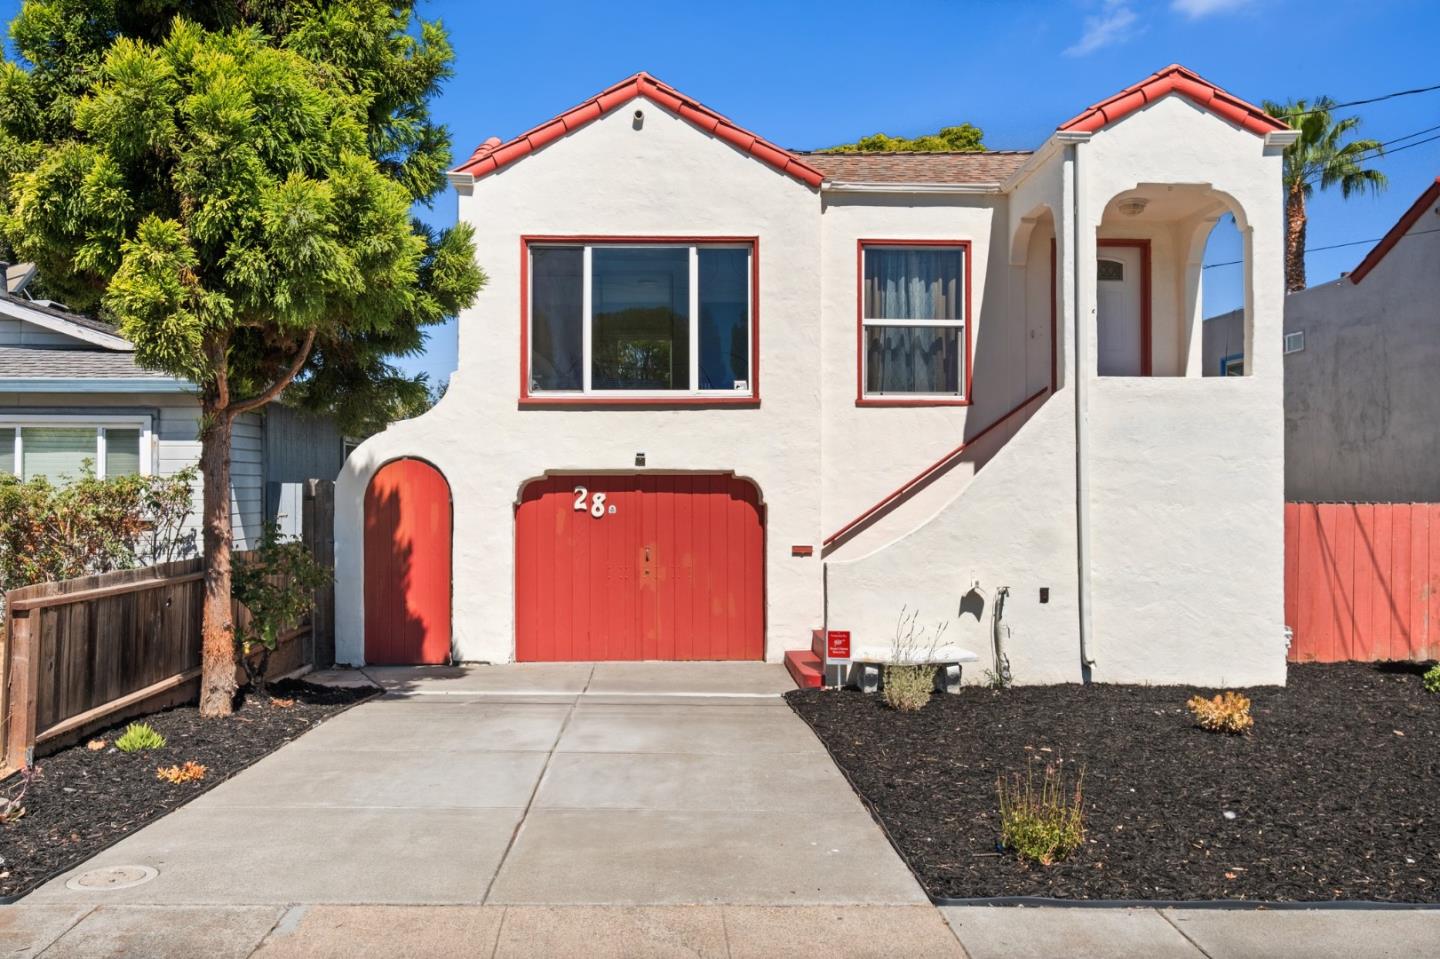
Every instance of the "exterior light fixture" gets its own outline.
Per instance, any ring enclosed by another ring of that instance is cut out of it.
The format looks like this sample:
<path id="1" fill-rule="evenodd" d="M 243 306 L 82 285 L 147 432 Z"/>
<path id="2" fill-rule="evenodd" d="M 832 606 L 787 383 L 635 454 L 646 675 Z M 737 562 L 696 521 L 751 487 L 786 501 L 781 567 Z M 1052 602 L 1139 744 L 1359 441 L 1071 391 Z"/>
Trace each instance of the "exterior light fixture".
<path id="1" fill-rule="evenodd" d="M 1120 201 L 1118 205 L 1118 210 L 1123 215 L 1131 217 L 1137 216 L 1145 210 L 1149 202 L 1146 198 L 1140 197 L 1132 197 Z"/>

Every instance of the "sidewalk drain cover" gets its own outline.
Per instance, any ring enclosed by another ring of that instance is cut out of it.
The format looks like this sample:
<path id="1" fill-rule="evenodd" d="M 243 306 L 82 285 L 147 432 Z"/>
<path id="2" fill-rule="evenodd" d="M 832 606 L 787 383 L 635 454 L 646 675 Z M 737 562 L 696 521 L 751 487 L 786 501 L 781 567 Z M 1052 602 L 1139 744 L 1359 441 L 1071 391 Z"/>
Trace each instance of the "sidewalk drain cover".
<path id="1" fill-rule="evenodd" d="M 155 878 L 159 874 L 153 867 L 138 865 L 128 865 L 95 869 L 76 876 L 67 881 L 66 887 L 73 890 L 117 890 L 138 886 Z"/>

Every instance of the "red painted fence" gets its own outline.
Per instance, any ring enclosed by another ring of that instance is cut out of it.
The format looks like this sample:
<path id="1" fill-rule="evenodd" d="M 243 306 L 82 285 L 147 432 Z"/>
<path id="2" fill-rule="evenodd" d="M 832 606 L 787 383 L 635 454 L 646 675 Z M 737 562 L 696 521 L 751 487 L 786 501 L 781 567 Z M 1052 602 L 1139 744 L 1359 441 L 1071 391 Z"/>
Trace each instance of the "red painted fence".
<path id="1" fill-rule="evenodd" d="M 1440 504 L 1333 504 L 1287 503 L 1285 509 L 1285 615 L 1294 632 L 1289 658 L 1296 662 L 1430 660 L 1440 655 Z"/>

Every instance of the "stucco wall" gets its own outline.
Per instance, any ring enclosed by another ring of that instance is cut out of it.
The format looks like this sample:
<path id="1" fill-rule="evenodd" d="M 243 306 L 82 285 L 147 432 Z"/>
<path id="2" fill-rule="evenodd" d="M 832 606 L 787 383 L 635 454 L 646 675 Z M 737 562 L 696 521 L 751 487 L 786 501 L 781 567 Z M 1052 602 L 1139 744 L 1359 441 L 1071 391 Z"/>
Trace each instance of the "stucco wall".
<path id="1" fill-rule="evenodd" d="M 369 439 L 347 461 L 337 485 L 337 658 L 363 662 L 363 495 L 373 471 L 396 456 L 421 455 L 447 475 L 454 504 L 454 644 L 459 659 L 506 661 L 514 656 L 514 508 L 521 485 L 544 472 L 635 472 L 634 454 L 645 452 L 649 471 L 731 470 L 758 483 L 766 506 L 766 657 L 804 646 L 824 612 L 820 559 L 791 557 L 791 544 L 812 545 L 1049 381 L 1049 231 L 1057 232 L 1061 391 L 1003 433 L 980 471 L 965 463 L 873 532 L 828 557 L 828 625 L 870 640 L 890 638 L 902 606 L 919 611 L 922 622 L 949 621 L 950 637 L 985 653 L 994 588 L 1010 586 L 1011 663 L 1019 682 L 1081 680 L 1077 472 L 1087 466 L 1092 603 L 1097 681 L 1282 682 L 1279 152 L 1176 97 L 1169 97 L 1076 145 L 1050 148 L 1009 195 L 818 194 L 646 102 L 643 126 L 621 109 L 480 181 L 460 201 L 460 218 L 478 225 L 478 255 L 492 281 L 460 323 L 460 367 L 437 408 Z M 759 236 L 761 405 L 752 409 L 524 409 L 518 405 L 522 234 L 632 236 Z M 1213 185 L 1246 214 L 1256 278 L 1247 291 L 1261 353 L 1241 388 L 1200 380 L 1195 222 L 1148 227 L 1155 270 L 1153 306 L 1172 325 L 1156 339 L 1157 371 L 1173 379 L 1098 379 L 1076 355 L 1095 356 L 1095 242 L 1107 200 L 1139 183 Z M 856 407 L 856 240 L 861 239 L 971 239 L 973 407 Z M 1088 453 L 1077 458 L 1077 427 L 1089 429 Z M 1025 221 L 1055 223 L 1015 241 Z M 976 584 L 984 601 L 978 609 L 961 599 Z"/>
<path id="2" fill-rule="evenodd" d="M 1093 378 L 1088 397 L 1092 611 L 1096 679 L 1111 681 L 1180 681 L 1240 684 L 1284 681 L 1283 586 L 1283 430 L 1281 350 L 1283 295 L 1280 150 L 1173 95 L 1102 131 L 1080 149 L 1081 191 L 1080 260 L 1088 263 L 1104 206 L 1113 196 L 1147 182 L 1206 184 L 1230 198 L 1241 213 L 1250 275 L 1246 289 L 1254 336 L 1247 376 L 1233 380 Z M 1079 304 L 1089 355 L 1096 353 L 1095 285 L 1081 283 Z M 1157 318 L 1163 301 L 1157 272 Z"/>
<path id="3" fill-rule="evenodd" d="M 821 501 L 816 475 L 820 464 L 820 216 L 816 191 L 699 130 L 646 100 L 613 112 L 475 185 L 473 195 L 460 197 L 459 218 L 478 225 L 477 254 L 491 281 L 459 323 L 459 365 L 443 401 L 422 417 L 394 425 L 355 450 L 337 483 L 337 658 L 348 663 L 363 661 L 363 493 L 370 476 L 384 462 L 407 453 L 427 457 L 449 479 L 454 505 L 454 650 L 460 659 L 509 661 L 514 655 L 514 507 L 522 483 L 547 471 L 633 472 L 636 452 L 645 452 L 650 471 L 732 471 L 757 483 L 766 509 L 766 655 L 771 661 L 808 642 L 808 631 L 821 622 L 820 560 L 790 556 L 791 544 L 819 544 Z M 759 236 L 759 408 L 659 409 L 519 409 L 520 237 L 525 234 L 635 236 Z M 631 121 L 635 105 L 646 111 L 639 130 Z"/>
<path id="4" fill-rule="evenodd" d="M 1345 278 L 1289 295 L 1286 302 L 1285 332 L 1304 331 L 1305 350 L 1284 357 L 1286 384 L 1286 496 L 1296 501 L 1440 502 L 1440 403 L 1434 384 L 1440 357 L 1440 233 L 1420 232 L 1440 228 L 1440 216 L 1430 212 L 1419 220 L 1358 285 Z"/>

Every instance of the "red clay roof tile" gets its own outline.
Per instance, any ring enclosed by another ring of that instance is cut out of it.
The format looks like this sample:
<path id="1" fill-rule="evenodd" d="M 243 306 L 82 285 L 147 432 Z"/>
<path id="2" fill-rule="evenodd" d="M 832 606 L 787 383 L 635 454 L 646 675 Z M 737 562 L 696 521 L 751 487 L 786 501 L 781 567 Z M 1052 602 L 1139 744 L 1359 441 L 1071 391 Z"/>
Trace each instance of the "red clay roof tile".
<path id="1" fill-rule="evenodd" d="M 569 111 L 505 143 L 492 144 L 488 141 L 476 150 L 467 161 L 451 172 L 481 177 L 542 147 L 558 137 L 557 126 L 565 132 L 571 132 L 639 96 L 643 96 L 681 116 L 699 128 L 731 143 L 811 187 L 819 187 L 825 176 L 794 154 L 736 126 L 724 117 L 643 72 L 610 87 Z"/>
<path id="2" fill-rule="evenodd" d="M 1186 97 L 1199 106 L 1259 135 L 1290 129 L 1285 123 L 1268 115 L 1260 108 L 1227 93 L 1179 64 L 1172 64 L 1142 81 L 1089 108 L 1059 127 L 1060 131 L 1093 132 L 1173 92 Z"/>

